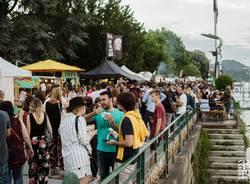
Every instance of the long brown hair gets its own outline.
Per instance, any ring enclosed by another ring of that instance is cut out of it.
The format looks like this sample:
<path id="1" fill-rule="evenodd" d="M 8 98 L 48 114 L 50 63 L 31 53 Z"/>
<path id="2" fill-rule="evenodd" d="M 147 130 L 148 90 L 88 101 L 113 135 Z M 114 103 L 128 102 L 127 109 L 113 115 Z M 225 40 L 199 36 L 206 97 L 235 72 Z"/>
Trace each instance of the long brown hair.
<path id="1" fill-rule="evenodd" d="M 62 96 L 62 91 L 60 87 L 60 86 L 53 88 L 51 92 L 50 102 L 53 103 L 55 103 L 61 100 Z"/>
<path id="2" fill-rule="evenodd" d="M 42 109 L 41 106 L 42 108 L 42 103 L 40 99 L 35 97 L 35 99 L 34 97 L 30 105 L 30 110 L 32 113 L 36 112 L 36 110 L 40 107 L 42 113 Z"/>

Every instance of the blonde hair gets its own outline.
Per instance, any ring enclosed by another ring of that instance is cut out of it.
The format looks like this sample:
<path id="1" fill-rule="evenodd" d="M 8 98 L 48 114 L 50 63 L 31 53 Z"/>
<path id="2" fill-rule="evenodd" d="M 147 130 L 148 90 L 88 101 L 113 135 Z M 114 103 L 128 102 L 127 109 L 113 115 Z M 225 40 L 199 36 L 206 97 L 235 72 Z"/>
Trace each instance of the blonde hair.
<path id="1" fill-rule="evenodd" d="M 60 87 L 55 87 L 57 88 L 53 88 L 51 93 L 50 102 L 54 103 L 61 100 L 62 96 L 62 92 Z"/>
<path id="2" fill-rule="evenodd" d="M 186 94 L 187 94 L 191 95 L 192 93 L 192 91 L 190 87 L 187 87 L 185 90 Z"/>

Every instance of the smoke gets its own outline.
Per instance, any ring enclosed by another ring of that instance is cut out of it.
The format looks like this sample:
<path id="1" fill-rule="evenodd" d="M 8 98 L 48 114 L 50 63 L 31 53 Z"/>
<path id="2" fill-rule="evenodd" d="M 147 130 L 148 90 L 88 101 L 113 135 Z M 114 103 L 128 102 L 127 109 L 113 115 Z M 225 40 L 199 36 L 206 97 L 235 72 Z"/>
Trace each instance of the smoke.
<path id="1" fill-rule="evenodd" d="M 160 62 L 157 68 L 157 73 L 158 75 L 162 75 L 167 76 L 170 72 L 166 63 L 164 62 Z"/>

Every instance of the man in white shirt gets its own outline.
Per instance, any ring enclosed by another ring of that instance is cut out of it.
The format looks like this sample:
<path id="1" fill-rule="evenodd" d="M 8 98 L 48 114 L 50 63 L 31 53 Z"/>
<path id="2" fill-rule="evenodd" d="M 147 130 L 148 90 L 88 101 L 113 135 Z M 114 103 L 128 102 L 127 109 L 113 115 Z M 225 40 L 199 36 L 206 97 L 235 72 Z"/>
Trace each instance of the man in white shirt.
<path id="1" fill-rule="evenodd" d="M 182 86 L 183 87 L 179 87 L 177 92 L 178 92 L 179 99 L 178 97 L 176 105 L 178 108 L 176 113 L 177 115 L 177 117 L 185 113 L 186 112 L 187 104 L 187 97 L 185 93 L 184 92 L 184 87 Z"/>
<path id="2" fill-rule="evenodd" d="M 105 91 L 107 90 L 107 85 L 104 83 L 101 84 L 101 89 L 99 89 L 95 91 L 94 91 L 89 95 L 88 96 L 92 97 L 92 98 L 94 102 L 96 98 L 101 96 L 100 95 L 100 94 Z"/>
<path id="3" fill-rule="evenodd" d="M 43 81 L 40 85 L 40 87 L 41 91 L 46 92 L 47 88 L 45 83 Z"/>

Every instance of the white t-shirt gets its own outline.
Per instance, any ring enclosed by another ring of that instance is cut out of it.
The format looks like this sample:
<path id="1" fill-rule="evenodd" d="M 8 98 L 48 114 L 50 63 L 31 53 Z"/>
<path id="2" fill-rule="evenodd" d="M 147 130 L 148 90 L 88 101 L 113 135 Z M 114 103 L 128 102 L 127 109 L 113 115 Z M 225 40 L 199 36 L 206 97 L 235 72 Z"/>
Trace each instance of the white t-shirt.
<path id="1" fill-rule="evenodd" d="M 47 87 L 46 88 L 46 84 L 45 83 L 41 83 L 40 85 L 41 91 L 45 92 Z"/>
<path id="2" fill-rule="evenodd" d="M 183 103 L 183 105 L 179 107 L 178 106 L 177 113 L 179 115 L 184 114 L 186 112 L 187 104 L 187 96 L 184 94 L 183 94 L 179 97 L 180 99 L 179 98 L 180 103 Z"/>
<path id="3" fill-rule="evenodd" d="M 27 92 L 23 91 L 20 92 L 19 100 L 22 102 L 24 102 L 26 98 L 27 94 Z"/>
<path id="4" fill-rule="evenodd" d="M 87 95 L 90 97 L 92 97 L 93 101 L 94 102 L 97 97 L 100 97 L 100 94 L 105 91 L 106 91 L 106 89 L 103 89 L 94 91 L 90 94 Z"/>
<path id="5" fill-rule="evenodd" d="M 70 100 L 78 95 L 76 93 L 75 91 L 70 91 L 68 95 L 68 100 Z"/>

